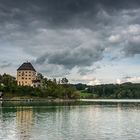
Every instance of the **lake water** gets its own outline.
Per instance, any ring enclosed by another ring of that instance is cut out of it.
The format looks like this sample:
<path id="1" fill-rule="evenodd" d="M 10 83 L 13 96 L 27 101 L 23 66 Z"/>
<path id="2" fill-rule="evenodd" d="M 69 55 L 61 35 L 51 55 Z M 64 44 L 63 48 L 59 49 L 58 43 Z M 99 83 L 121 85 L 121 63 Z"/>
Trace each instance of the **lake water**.
<path id="1" fill-rule="evenodd" d="M 134 102 L 135 103 L 112 102 L 89 102 L 83 101 L 85 102 L 63 103 L 56 103 L 58 104 L 52 103 L 38 103 L 34 102 L 30 103 L 22 102 L 24 103 L 13 102 L 15 103 L 5 102 L 0 104 L 0 140 L 140 140 L 140 103 Z"/>

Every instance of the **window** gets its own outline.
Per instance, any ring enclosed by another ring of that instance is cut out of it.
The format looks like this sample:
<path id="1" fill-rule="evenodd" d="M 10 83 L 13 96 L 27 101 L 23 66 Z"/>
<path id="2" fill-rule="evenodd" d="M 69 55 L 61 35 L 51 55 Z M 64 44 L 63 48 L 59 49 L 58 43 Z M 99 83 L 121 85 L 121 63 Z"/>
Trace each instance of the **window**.
<path id="1" fill-rule="evenodd" d="M 24 79 L 24 77 L 21 78 Z"/>
<path id="2" fill-rule="evenodd" d="M 24 76 L 24 72 L 22 72 L 22 76 Z"/>

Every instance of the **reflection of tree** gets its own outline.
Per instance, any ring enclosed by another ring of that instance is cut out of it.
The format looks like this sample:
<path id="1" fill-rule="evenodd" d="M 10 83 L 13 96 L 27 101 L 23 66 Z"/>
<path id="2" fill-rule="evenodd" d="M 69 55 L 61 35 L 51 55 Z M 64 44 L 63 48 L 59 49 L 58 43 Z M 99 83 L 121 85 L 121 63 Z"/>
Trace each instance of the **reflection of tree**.
<path id="1" fill-rule="evenodd" d="M 17 122 L 18 136 L 19 140 L 26 140 L 30 139 L 30 133 L 32 126 L 32 121 L 33 115 L 32 108 L 17 108 L 16 117 Z"/>
<path id="2" fill-rule="evenodd" d="M 1 107 L 3 102 L 1 101 L 0 101 L 0 105 Z"/>

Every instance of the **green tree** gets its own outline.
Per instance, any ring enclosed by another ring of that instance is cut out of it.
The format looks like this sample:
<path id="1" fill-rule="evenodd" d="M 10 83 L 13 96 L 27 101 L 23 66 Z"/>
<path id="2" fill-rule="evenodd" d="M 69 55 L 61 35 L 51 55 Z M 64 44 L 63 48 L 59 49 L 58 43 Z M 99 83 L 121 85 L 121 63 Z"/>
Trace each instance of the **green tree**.
<path id="1" fill-rule="evenodd" d="M 64 84 L 68 84 L 68 82 L 69 82 L 67 78 L 62 78 L 61 83 Z"/>

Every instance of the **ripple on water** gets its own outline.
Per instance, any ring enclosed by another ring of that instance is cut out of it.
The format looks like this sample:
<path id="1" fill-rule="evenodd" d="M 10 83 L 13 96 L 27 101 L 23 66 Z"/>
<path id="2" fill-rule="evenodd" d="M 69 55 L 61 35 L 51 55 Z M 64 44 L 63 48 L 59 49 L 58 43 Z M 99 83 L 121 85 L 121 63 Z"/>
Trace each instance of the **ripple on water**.
<path id="1" fill-rule="evenodd" d="M 27 107 L 21 105 L 21 106 L 10 108 L 12 107 L 0 107 L 0 139 L 5 140 L 47 140 L 45 139 L 54 140 L 95 140 L 108 140 L 117 139 L 121 140 L 136 139 L 140 139 L 140 132 L 139 134 L 140 126 L 140 105 L 133 103 L 128 103 L 120 104 L 121 103 L 112 104 L 108 103 L 94 104 L 76 105 L 62 106 L 64 105 L 50 106 L 46 105 L 40 106 L 32 106 Z"/>

